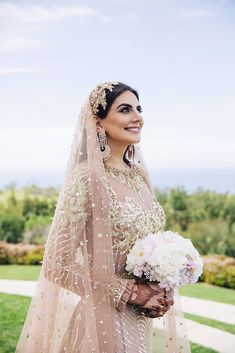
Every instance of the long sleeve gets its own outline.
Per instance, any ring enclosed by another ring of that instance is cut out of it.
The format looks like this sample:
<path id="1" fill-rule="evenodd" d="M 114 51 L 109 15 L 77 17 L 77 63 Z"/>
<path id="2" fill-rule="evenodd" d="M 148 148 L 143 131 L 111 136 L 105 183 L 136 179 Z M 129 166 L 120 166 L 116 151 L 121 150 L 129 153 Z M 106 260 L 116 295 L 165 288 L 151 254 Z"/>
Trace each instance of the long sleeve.
<path id="1" fill-rule="evenodd" d="M 87 277 L 83 275 L 81 270 L 80 270 L 74 266 L 74 259 L 80 261 L 80 265 L 83 261 L 83 256 L 80 248 L 76 249 L 76 253 L 72 253 L 66 250 L 66 246 L 63 245 L 70 233 L 65 233 L 60 235 L 60 244 L 63 244 L 59 250 L 58 246 L 56 252 L 59 260 L 56 265 L 50 266 L 48 260 L 44 268 L 44 274 L 47 279 L 54 282 L 61 287 L 72 292 L 82 297 L 85 293 L 85 288 L 87 284 L 92 286 L 93 290 L 101 285 L 106 287 L 105 290 L 115 302 L 116 308 L 120 311 L 125 311 L 127 302 L 131 296 L 135 280 L 128 280 L 120 277 L 116 274 L 110 277 L 103 283 L 98 282 Z"/>
<path id="2" fill-rule="evenodd" d="M 46 245 L 45 253 L 43 263 L 43 274 L 48 280 L 56 283 L 60 286 L 79 295 L 84 295 L 85 284 L 89 284 L 90 278 L 87 277 L 87 270 L 88 262 L 84 253 L 86 237 L 85 238 L 86 224 L 89 214 L 89 199 L 88 195 L 90 178 L 84 172 L 82 176 L 77 174 L 72 182 L 69 183 L 70 187 L 64 188 L 61 192 L 57 205 L 55 215 L 51 227 L 50 241 Z"/>
<path id="3" fill-rule="evenodd" d="M 108 293 L 115 304 L 118 310 L 124 311 L 126 303 L 131 293 L 132 284 L 126 279 L 119 277 L 118 274 L 111 275 L 102 282 L 98 282 L 96 278 L 88 277 L 87 273 L 92 273 L 92 255 L 95 250 L 93 249 L 92 208 L 89 196 L 89 188 L 90 178 L 84 172 L 83 176 L 77 177 L 76 180 L 69 189 L 63 189 L 57 204 L 55 216 L 51 227 L 52 235 L 46 246 L 45 256 L 43 262 L 43 273 L 46 278 L 59 286 L 80 296 L 85 296 L 87 286 L 91 286 L 93 292 L 98 288 L 104 293 Z M 54 223 L 57 225 L 55 228 Z"/>

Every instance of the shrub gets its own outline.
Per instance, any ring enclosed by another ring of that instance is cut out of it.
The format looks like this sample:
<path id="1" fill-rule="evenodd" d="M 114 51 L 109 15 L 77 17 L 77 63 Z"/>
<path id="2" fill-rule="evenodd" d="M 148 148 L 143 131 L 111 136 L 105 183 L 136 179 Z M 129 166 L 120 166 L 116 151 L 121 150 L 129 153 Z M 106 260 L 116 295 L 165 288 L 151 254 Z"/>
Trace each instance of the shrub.
<path id="1" fill-rule="evenodd" d="M 0 240 L 2 240 L 11 243 L 16 243 L 22 240 L 22 238 L 24 227 L 24 218 L 20 215 L 14 212 L 8 211 L 6 211 L 0 214 Z"/>
<path id="2" fill-rule="evenodd" d="M 43 245 L 39 245 L 21 244 L 23 243 L 16 244 L 12 244 L 0 241 L 0 264 L 41 264 L 41 262 L 43 258 L 44 251 L 44 247 Z"/>
<path id="3" fill-rule="evenodd" d="M 43 259 L 44 249 L 44 247 L 42 246 L 38 246 L 28 252 L 25 258 L 25 262 L 23 263 L 27 264 L 36 265 L 40 265 Z"/>
<path id="4" fill-rule="evenodd" d="M 206 256 L 203 258 L 204 262 L 204 266 L 203 273 L 201 277 L 201 280 L 209 284 L 213 284 L 219 286 L 235 289 L 235 258 L 230 257 L 223 255 L 214 255 L 212 256 Z"/>
<path id="5" fill-rule="evenodd" d="M 229 232 L 227 222 L 222 220 L 205 220 L 204 221 L 191 223 L 189 226 L 186 234 L 183 234 L 187 237 L 191 239 L 194 245 L 198 250 L 200 254 L 204 255 L 211 254 L 225 254 L 228 248 L 227 244 L 227 240 L 229 236 Z"/>
<path id="6" fill-rule="evenodd" d="M 36 244 L 40 245 L 45 243 L 47 239 L 49 233 L 51 221 L 51 217 L 49 216 L 41 216 L 31 215 L 31 217 L 26 221 L 25 226 L 25 230 L 23 236 L 23 240 L 25 243 Z"/>
<path id="7" fill-rule="evenodd" d="M 12 263 L 10 261 L 9 251 L 7 249 L 6 243 L 2 241 L 0 241 L 0 264 L 8 264 Z"/>

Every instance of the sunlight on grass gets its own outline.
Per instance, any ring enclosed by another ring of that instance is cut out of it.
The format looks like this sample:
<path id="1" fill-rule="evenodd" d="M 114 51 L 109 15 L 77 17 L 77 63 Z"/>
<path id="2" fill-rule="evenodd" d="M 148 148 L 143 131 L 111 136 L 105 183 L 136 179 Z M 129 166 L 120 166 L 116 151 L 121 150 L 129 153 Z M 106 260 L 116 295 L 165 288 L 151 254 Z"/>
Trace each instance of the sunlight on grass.
<path id="1" fill-rule="evenodd" d="M 41 266 L 31 265 L 0 265 L 0 279 L 6 279 L 25 280 L 31 280 L 36 281 L 38 278 L 41 268 Z"/>
<path id="2" fill-rule="evenodd" d="M 22 329 L 23 325 L 30 302 L 32 298 L 22 296 L 5 294 L 0 293 L 0 305 L 1 307 L 0 328 L 1 335 L 0 340 L 0 353 L 14 353 L 17 342 Z M 201 346 L 191 342 L 192 353 L 218 353 L 215 351 Z M 153 348 L 153 353 L 158 353 L 157 347 L 159 343 L 159 335 L 153 335 L 152 344 Z"/>
<path id="3" fill-rule="evenodd" d="M 0 340 L 0 353 L 14 353 L 17 342 L 23 325 L 30 302 L 32 298 L 22 296 L 5 294 L 0 293 L 0 305 L 1 309 L 0 324 L 0 333 L 1 331 Z"/>
<path id="4" fill-rule="evenodd" d="M 188 313 L 184 313 L 185 318 L 188 319 L 195 321 L 199 323 L 213 327 L 230 333 L 235 334 L 235 327 L 234 325 L 225 323 L 220 321 L 214 320 L 204 317 Z"/>
<path id="5" fill-rule="evenodd" d="M 203 283 L 200 282 L 192 285 L 188 285 L 184 287 L 179 290 L 180 295 L 181 295 L 198 298 L 208 300 L 235 305 L 235 290 L 216 286 Z"/>

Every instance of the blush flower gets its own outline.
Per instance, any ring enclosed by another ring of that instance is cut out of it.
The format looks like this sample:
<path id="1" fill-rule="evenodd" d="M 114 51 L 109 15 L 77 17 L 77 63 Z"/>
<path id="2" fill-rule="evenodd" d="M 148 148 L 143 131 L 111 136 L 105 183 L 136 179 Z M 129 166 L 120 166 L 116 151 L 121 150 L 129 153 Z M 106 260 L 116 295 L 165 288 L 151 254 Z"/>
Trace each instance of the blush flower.
<path id="1" fill-rule="evenodd" d="M 203 268 L 203 262 L 197 250 L 193 245 L 190 239 L 186 239 L 176 232 L 168 231 L 152 234 L 151 232 L 144 237 L 137 240 L 127 256 L 126 267 L 128 273 L 140 278 L 145 278 L 150 281 L 157 281 L 160 287 L 168 290 L 181 287 L 187 284 L 197 282 Z"/>

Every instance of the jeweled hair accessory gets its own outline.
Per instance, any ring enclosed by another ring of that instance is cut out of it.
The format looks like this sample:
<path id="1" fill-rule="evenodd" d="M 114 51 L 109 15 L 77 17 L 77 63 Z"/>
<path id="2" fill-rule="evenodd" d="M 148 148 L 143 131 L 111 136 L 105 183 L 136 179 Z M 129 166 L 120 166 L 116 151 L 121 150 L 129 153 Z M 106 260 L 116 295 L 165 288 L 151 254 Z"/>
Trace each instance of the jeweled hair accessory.
<path id="1" fill-rule="evenodd" d="M 120 83 L 117 81 L 112 81 L 110 82 L 105 82 L 98 85 L 97 85 L 95 89 L 93 89 L 89 96 L 89 100 L 92 110 L 92 111 L 95 116 L 98 112 L 99 111 L 98 106 L 100 105 L 103 107 L 104 111 L 107 105 L 106 98 L 106 94 L 105 89 L 109 90 L 111 92 L 113 91 L 114 85 L 118 85 Z"/>

